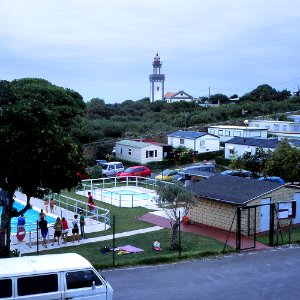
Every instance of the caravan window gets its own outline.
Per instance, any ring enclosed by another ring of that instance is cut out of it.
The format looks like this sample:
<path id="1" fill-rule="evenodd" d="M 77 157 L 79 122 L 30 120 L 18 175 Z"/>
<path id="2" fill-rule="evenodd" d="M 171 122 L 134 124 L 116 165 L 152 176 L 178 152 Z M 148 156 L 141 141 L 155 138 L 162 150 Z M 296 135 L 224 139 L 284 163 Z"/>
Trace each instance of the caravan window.
<path id="1" fill-rule="evenodd" d="M 17 279 L 18 293 L 19 296 L 21 296 L 37 294 L 53 292 L 57 292 L 58 290 L 58 278 L 57 274 L 52 274 L 48 275 L 42 275 L 34 276 L 22 277 Z"/>
<path id="2" fill-rule="evenodd" d="M 87 271 L 82 271 L 68 272 L 66 275 L 67 289 L 75 289 L 87 287 L 91 287 L 92 286 L 92 282 L 94 281 L 96 286 L 98 285 L 102 285 L 102 282 L 94 272 L 90 270 L 85 270 Z"/>
<path id="3" fill-rule="evenodd" d="M 10 279 L 1 279 L 0 282 L 0 298 L 7 298 L 12 297 L 12 280 Z"/>

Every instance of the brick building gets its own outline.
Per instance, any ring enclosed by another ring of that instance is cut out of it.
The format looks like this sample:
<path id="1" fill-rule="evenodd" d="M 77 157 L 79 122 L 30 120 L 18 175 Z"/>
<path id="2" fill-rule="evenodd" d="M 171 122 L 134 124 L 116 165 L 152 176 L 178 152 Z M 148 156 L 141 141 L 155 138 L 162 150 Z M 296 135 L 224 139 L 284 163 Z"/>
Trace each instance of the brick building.
<path id="1" fill-rule="evenodd" d="M 255 216 L 251 216 L 255 219 L 257 233 L 269 230 L 270 218 L 270 207 L 268 204 L 277 202 L 290 201 L 295 200 L 297 208 L 298 214 L 294 220 L 294 223 L 300 223 L 300 189 L 296 187 L 272 182 L 255 180 L 232 176 L 217 175 L 198 182 L 192 183 L 188 188 L 195 196 L 196 202 L 189 211 L 188 215 L 192 223 L 197 224 L 201 224 L 226 230 L 236 231 L 236 222 L 235 215 L 237 206 L 264 205 L 257 208 Z M 242 223 L 246 224 L 249 220 L 242 216 Z"/>

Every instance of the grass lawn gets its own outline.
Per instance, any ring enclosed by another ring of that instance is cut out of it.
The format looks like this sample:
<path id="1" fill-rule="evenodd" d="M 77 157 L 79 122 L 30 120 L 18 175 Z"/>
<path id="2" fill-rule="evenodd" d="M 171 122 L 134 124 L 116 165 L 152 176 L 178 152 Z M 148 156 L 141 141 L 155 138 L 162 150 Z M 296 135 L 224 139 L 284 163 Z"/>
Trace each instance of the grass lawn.
<path id="1" fill-rule="evenodd" d="M 130 245 L 144 250 L 145 251 L 133 254 L 120 255 L 115 252 L 115 267 L 149 264 L 156 264 L 164 262 L 172 262 L 181 259 L 187 259 L 196 258 L 220 254 L 223 250 L 224 244 L 211 238 L 192 234 L 181 231 L 181 255 L 179 258 L 179 251 L 170 250 L 171 235 L 172 233 L 170 229 L 163 229 L 158 231 L 115 239 L 115 247 Z M 97 206 L 110 210 L 111 222 L 111 226 L 113 216 L 115 216 L 115 231 L 116 233 L 151 227 L 154 225 L 137 219 L 151 210 L 142 207 L 130 208 L 122 208 L 94 200 Z M 74 247 L 62 248 L 50 250 L 42 253 L 56 253 L 75 252 L 85 257 L 98 269 L 113 267 L 113 251 L 103 255 L 100 250 L 103 246 L 107 246 L 113 249 L 113 240 L 108 241 L 98 242 L 78 245 L 74 241 Z M 109 230 L 86 234 L 86 238 L 112 234 L 112 227 Z M 84 201 L 87 201 L 87 198 L 72 192 L 63 192 L 64 195 Z M 153 251 L 152 246 L 154 241 L 159 241 L 163 251 Z M 227 246 L 226 252 L 234 252 L 233 248 Z"/>
<path id="2" fill-rule="evenodd" d="M 136 253 L 121 255 L 115 252 L 115 267 L 121 267 L 139 265 L 154 264 L 172 262 L 178 261 L 180 259 L 187 259 L 204 257 L 221 254 L 223 250 L 224 245 L 216 240 L 206 237 L 199 236 L 188 233 L 181 233 L 181 243 L 182 247 L 181 254 L 181 258 L 179 258 L 179 252 L 170 249 L 170 245 L 171 229 L 163 229 L 159 231 L 115 239 L 115 247 L 119 247 L 127 245 L 131 245 L 135 247 L 143 249 L 144 251 Z M 87 258 L 93 265 L 96 269 L 113 268 L 113 251 L 103 254 L 100 251 L 103 246 L 111 248 L 113 247 L 112 240 L 107 241 L 78 245 L 74 241 L 74 247 L 56 249 L 47 251 L 47 253 L 56 253 L 75 252 Z M 156 251 L 152 249 L 152 243 L 157 240 L 161 243 L 162 251 Z M 227 247 L 225 252 L 232 252 L 234 249 Z"/>
<path id="3" fill-rule="evenodd" d="M 280 232 L 276 233 L 274 233 L 273 242 L 274 240 L 274 246 L 278 245 L 282 245 L 289 244 L 289 240 L 291 245 L 292 244 L 300 243 L 300 227 L 298 226 L 293 226 L 295 227 L 292 227 L 290 233 L 287 227 L 281 230 L 281 234 Z M 269 235 L 267 234 L 265 235 L 259 236 L 258 235 L 257 240 L 265 244 L 268 244 L 269 242 Z"/>

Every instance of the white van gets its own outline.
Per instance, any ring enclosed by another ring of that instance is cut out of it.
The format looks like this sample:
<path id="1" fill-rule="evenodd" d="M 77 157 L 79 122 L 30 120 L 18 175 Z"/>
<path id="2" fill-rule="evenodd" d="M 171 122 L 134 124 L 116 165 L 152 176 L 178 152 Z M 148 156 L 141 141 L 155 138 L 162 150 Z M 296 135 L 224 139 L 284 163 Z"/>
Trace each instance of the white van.
<path id="1" fill-rule="evenodd" d="M 113 295 L 113 290 L 110 285 L 93 267 L 85 258 L 75 253 L 66 253 L 64 254 L 52 254 L 36 256 L 29 256 L 0 259 L 0 299 L 70 299 L 100 299 L 111 300 Z"/>
<path id="2" fill-rule="evenodd" d="M 122 163 L 120 162 L 107 162 L 109 163 L 104 163 L 102 166 L 102 173 L 108 177 L 109 176 L 114 176 L 118 173 L 124 171 L 124 167 Z"/>

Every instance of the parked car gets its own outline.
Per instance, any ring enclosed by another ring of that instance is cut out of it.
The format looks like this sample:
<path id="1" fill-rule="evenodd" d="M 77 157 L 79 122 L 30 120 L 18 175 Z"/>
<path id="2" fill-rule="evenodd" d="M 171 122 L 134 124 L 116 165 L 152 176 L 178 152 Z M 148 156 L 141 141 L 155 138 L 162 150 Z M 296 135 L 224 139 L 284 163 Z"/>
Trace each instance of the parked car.
<path id="1" fill-rule="evenodd" d="M 134 166 L 126 169 L 125 171 L 121 172 L 118 173 L 117 176 L 120 180 L 125 179 L 124 177 L 135 176 L 147 177 L 151 176 L 151 171 L 148 167 L 144 166 Z"/>
<path id="2" fill-rule="evenodd" d="M 187 167 L 182 170 L 182 171 L 186 172 L 188 171 L 192 171 L 196 170 L 206 172 L 216 172 L 216 169 L 215 164 L 207 163 L 209 164 L 197 164 L 190 166 Z"/>
<path id="3" fill-rule="evenodd" d="M 155 177 L 156 180 L 171 181 L 172 181 L 173 177 L 174 176 L 181 170 L 179 169 L 167 169 L 165 170 Z"/>
<path id="4" fill-rule="evenodd" d="M 275 176 L 268 176 L 264 177 L 259 177 L 258 180 L 263 181 L 278 182 L 276 183 L 284 184 L 285 182 L 281 177 Z"/>
<path id="5" fill-rule="evenodd" d="M 109 162 L 102 165 L 102 172 L 106 177 L 111 176 L 116 176 L 117 174 L 118 173 L 124 171 L 124 167 L 122 163 L 120 162 Z"/>
<path id="6" fill-rule="evenodd" d="M 199 176 L 202 174 L 205 178 L 215 174 L 216 173 L 216 169 L 214 164 L 209 164 L 211 163 L 207 164 L 199 164 L 187 167 L 179 171 L 178 174 L 174 175 L 172 179 L 173 182 L 177 181 L 184 182 L 190 179 L 192 175 L 196 175 Z"/>
<path id="7" fill-rule="evenodd" d="M 107 160 L 101 159 L 100 160 L 96 160 L 96 164 L 101 166 L 101 167 L 108 163 Z"/>
<path id="8" fill-rule="evenodd" d="M 253 176 L 252 177 L 252 172 L 245 170 L 228 170 L 224 171 L 219 174 L 224 175 L 236 176 L 246 178 L 252 178 Z"/>

